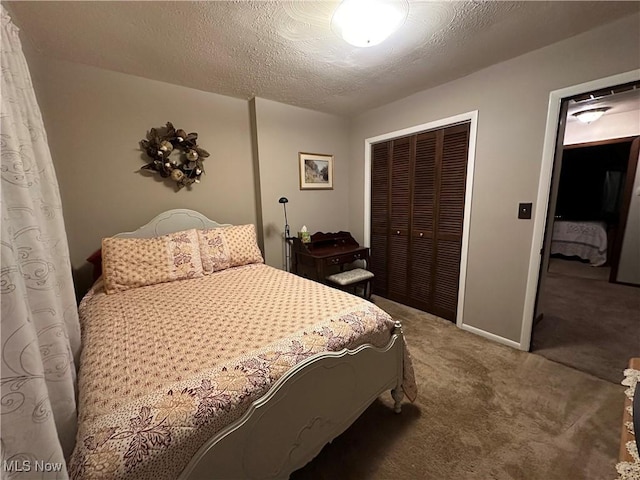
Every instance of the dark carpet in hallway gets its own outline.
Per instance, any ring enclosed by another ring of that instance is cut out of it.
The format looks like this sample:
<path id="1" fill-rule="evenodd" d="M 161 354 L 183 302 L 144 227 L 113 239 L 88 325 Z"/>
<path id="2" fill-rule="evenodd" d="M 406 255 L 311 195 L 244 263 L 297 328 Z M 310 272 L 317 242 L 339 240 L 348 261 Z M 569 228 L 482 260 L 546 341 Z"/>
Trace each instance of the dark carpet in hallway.
<path id="1" fill-rule="evenodd" d="M 588 265 L 559 260 L 547 275 L 542 303 L 543 319 L 534 326 L 532 341 L 532 351 L 545 357 L 617 384 L 621 381 L 630 358 L 640 356 L 640 288 L 610 283 L 605 279 L 578 277 L 579 268 L 587 272 L 598 270 Z"/>

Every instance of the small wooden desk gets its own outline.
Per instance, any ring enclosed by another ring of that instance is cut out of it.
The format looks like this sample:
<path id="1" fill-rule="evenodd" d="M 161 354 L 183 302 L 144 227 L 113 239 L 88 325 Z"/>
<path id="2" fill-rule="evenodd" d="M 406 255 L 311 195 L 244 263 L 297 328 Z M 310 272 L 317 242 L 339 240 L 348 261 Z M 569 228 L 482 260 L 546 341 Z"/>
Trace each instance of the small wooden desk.
<path id="1" fill-rule="evenodd" d="M 292 273 L 324 283 L 327 275 L 338 266 L 341 271 L 346 264 L 359 260 L 363 260 L 369 264 L 369 249 L 358 244 L 349 232 L 340 231 L 335 233 L 325 233 L 319 232 L 312 235 L 310 243 L 303 243 L 300 239 L 293 237 L 292 242 Z"/>

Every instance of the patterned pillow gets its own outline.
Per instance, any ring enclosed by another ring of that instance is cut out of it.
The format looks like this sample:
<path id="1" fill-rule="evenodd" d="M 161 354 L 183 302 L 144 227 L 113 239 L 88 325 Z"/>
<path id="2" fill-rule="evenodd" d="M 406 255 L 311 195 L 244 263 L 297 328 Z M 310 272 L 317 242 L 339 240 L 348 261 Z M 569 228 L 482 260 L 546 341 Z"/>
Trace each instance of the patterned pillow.
<path id="1" fill-rule="evenodd" d="M 225 227 L 224 234 L 228 245 L 230 256 L 231 266 L 239 266 L 254 263 L 264 263 L 264 259 L 258 246 L 255 227 L 252 223 L 245 225 Z"/>
<path id="2" fill-rule="evenodd" d="M 154 238 L 105 238 L 102 242 L 103 271 L 106 293 L 110 294 L 138 287 L 177 280 L 199 277 L 203 275 L 198 238 L 195 228 Z"/>
<path id="3" fill-rule="evenodd" d="M 224 233 L 224 228 L 210 229 L 198 230 L 199 247 L 201 253 L 202 265 L 204 274 L 210 274 L 214 272 L 231 267 L 229 248 Z"/>
<path id="4" fill-rule="evenodd" d="M 265 263 L 257 243 L 255 226 L 251 224 L 246 225 L 233 226 L 202 230 L 198 230 L 201 255 L 204 273 L 208 274 L 231 267 L 240 266 L 255 263 Z"/>

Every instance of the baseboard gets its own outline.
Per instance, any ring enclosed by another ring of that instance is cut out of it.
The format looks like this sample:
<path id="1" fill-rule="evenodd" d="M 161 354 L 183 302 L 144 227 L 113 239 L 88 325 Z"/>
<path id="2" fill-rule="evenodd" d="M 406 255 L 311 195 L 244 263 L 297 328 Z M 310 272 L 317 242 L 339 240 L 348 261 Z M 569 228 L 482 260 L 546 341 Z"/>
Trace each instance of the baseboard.
<path id="1" fill-rule="evenodd" d="M 638 288 L 640 288 L 640 284 L 624 282 L 608 280 L 610 281 L 608 282 L 616 285 L 620 285 Z"/>
<path id="2" fill-rule="evenodd" d="M 462 329 L 496 342 L 516 349 L 523 350 L 521 344 L 512 340 L 490 333 L 475 327 L 464 324 L 461 324 L 460 327 Z"/>

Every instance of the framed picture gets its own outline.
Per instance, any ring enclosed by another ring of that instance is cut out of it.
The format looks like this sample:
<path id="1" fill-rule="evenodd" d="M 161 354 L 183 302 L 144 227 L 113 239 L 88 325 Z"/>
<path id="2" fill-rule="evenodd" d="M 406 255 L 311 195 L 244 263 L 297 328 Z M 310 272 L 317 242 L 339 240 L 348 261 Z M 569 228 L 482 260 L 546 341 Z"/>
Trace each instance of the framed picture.
<path id="1" fill-rule="evenodd" d="M 299 164 L 300 186 L 300 190 L 310 190 L 333 189 L 333 155 L 307 153 L 299 152 Z"/>

